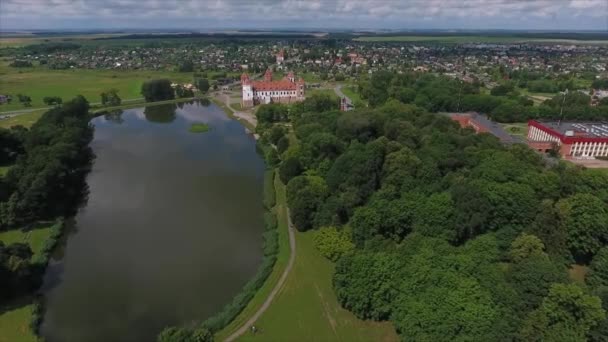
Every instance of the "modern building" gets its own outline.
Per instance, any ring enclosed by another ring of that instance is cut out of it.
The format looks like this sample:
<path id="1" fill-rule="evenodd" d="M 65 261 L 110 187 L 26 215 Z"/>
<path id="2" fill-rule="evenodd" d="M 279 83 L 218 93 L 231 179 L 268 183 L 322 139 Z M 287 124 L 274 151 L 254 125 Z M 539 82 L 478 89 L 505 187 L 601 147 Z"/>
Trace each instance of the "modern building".
<path id="1" fill-rule="evenodd" d="M 575 158 L 585 158 L 601 156 L 608 156 L 608 122 L 543 122 L 532 120 L 528 121 L 528 131 L 527 140 L 530 147 L 541 152 L 547 152 L 558 147 L 561 156 L 568 159 Z"/>
<path id="2" fill-rule="evenodd" d="M 476 133 L 488 133 L 494 135 L 502 142 L 508 144 L 523 142 L 510 135 L 498 124 L 490 120 L 486 115 L 474 112 L 469 112 L 467 113 L 448 113 L 448 116 L 453 120 L 459 123 L 462 128 L 469 127 L 475 130 Z"/>
<path id="3" fill-rule="evenodd" d="M 272 70 L 267 70 L 262 81 L 252 81 L 247 74 L 242 74 L 241 78 L 242 90 L 242 108 L 251 107 L 258 104 L 277 103 L 291 103 L 303 101 L 305 98 L 305 83 L 302 78 L 296 79 L 293 72 L 289 72 L 282 80 L 272 81 Z"/>

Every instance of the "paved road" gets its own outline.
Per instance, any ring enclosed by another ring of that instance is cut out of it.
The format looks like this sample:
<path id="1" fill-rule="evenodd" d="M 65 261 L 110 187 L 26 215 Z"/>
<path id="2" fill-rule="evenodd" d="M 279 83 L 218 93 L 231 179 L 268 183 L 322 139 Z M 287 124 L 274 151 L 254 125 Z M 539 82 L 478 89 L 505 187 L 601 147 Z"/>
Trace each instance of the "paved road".
<path id="1" fill-rule="evenodd" d="M 265 301 L 262 305 L 249 320 L 248 320 L 236 331 L 224 340 L 224 342 L 231 342 L 248 332 L 253 325 L 269 307 L 276 296 L 284 284 L 291 270 L 292 270 L 296 254 L 296 246 L 294 228 L 290 218 L 289 208 L 287 210 L 288 227 L 290 250 L 290 255 L 288 263 L 279 280 Z"/>
<path id="2" fill-rule="evenodd" d="M 346 100 L 347 107 L 354 108 L 354 106 L 351 99 L 342 92 L 341 89 L 344 86 L 341 84 L 337 84 L 334 88 L 334 92 L 337 93 L 335 94 L 341 98 L 345 98 Z"/>

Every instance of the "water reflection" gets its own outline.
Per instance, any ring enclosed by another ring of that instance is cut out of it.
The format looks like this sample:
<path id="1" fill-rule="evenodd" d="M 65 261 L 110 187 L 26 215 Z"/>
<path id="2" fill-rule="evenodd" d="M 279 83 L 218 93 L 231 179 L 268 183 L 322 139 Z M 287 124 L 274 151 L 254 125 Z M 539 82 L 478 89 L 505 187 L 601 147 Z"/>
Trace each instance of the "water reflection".
<path id="1" fill-rule="evenodd" d="M 87 180 L 90 190 L 87 205 L 78 212 L 64 248 L 58 252 L 47 271 L 44 290 L 47 301 L 47 309 L 42 327 L 42 334 L 48 342 L 155 341 L 157 333 L 166 326 L 184 323 L 206 318 L 228 303 L 254 273 L 261 259 L 261 236 L 263 229 L 262 187 L 264 164 L 255 151 L 255 141 L 238 122 L 231 120 L 215 105 L 184 104 L 181 110 L 176 104 L 126 110 L 121 114 L 99 117 L 93 120 L 96 129 L 92 147 L 97 156 Z M 192 122 L 207 122 L 213 129 L 205 134 L 190 134 L 188 130 Z"/>
<path id="2" fill-rule="evenodd" d="M 174 121 L 176 117 L 176 111 L 178 107 L 174 102 L 169 104 L 164 104 L 145 107 L 144 112 L 146 119 L 151 122 L 158 123 L 170 123 Z"/>

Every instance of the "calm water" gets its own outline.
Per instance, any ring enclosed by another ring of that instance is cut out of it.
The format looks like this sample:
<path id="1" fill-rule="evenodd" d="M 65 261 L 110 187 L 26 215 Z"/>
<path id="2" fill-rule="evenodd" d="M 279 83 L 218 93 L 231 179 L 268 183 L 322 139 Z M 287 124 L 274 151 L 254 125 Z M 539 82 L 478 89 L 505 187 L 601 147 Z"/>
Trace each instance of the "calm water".
<path id="1" fill-rule="evenodd" d="M 138 341 L 154 341 L 158 332 L 166 326 L 208 317 L 223 307 L 254 274 L 261 259 L 261 235 L 263 228 L 262 188 L 264 163 L 255 150 L 255 142 L 238 122 L 228 119 L 218 106 L 187 105 L 180 109 L 173 106 L 164 106 L 127 110 L 120 115 L 94 118 L 95 136 L 92 146 L 97 157 L 88 179 L 90 190 L 88 202 L 78 213 L 64 249 L 49 266 L 44 285 L 47 301 L 47 309 L 41 333 L 51 342 Z M 193 122 L 207 122 L 213 130 L 201 134 L 191 133 L 187 131 Z"/>

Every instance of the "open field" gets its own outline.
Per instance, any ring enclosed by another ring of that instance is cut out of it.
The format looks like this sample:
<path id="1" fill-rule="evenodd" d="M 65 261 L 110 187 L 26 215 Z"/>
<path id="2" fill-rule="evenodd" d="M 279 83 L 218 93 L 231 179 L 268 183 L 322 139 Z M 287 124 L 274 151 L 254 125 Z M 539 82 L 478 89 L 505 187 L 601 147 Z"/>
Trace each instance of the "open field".
<path id="1" fill-rule="evenodd" d="M 270 307 L 255 325 L 258 330 L 256 334 L 248 333 L 240 338 L 239 341 L 291 341 L 295 340 L 310 341 L 398 341 L 398 337 L 390 323 L 382 322 L 362 321 L 340 306 L 333 291 L 332 285 L 333 263 L 321 256 L 314 246 L 311 233 L 302 233 L 296 232 L 297 253 L 294 268 L 287 279 L 285 286 L 279 293 Z"/>
<path id="2" fill-rule="evenodd" d="M 31 231 L 25 232 L 19 229 L 12 230 L 0 232 L 0 241 L 4 242 L 7 245 L 14 243 L 28 243 L 34 254 L 32 258 L 34 261 L 38 255 L 39 256 L 43 249 L 46 242 L 51 234 L 51 227 L 46 225 L 41 227 L 37 227 Z"/>
<path id="3" fill-rule="evenodd" d="M 67 35 L 36 35 L 32 34 L 26 35 L 21 34 L 17 36 L 7 36 L 0 38 L 0 47 L 19 47 L 33 44 L 50 43 L 58 43 L 62 42 L 81 43 L 100 38 L 105 38 L 121 36 L 125 34 L 109 34 L 89 34 Z"/>
<path id="4" fill-rule="evenodd" d="M 10 94 L 15 95 L 20 93 L 30 96 L 32 100 L 32 108 L 48 106 L 42 102 L 45 96 L 59 96 L 65 101 L 70 99 L 77 95 L 84 95 L 90 103 L 96 103 L 100 101 L 100 93 L 105 90 L 113 88 L 118 90 L 120 96 L 123 100 L 141 98 L 140 92 L 142 83 L 147 80 L 157 78 L 167 78 L 175 82 L 192 82 L 193 74 L 163 71 L 84 70 L 80 69 L 64 70 L 51 70 L 39 67 L 16 69 L 4 65 L 0 67 L 0 76 L 2 80 L 0 84 L 0 94 Z M 9 104 L 0 105 L 0 112 L 12 110 L 21 110 L 25 108 L 16 98 Z"/>
<path id="5" fill-rule="evenodd" d="M 477 36 L 468 35 L 458 36 L 452 36 L 440 35 L 436 36 L 428 35 L 419 36 L 413 35 L 405 35 L 401 36 L 370 36 L 353 38 L 356 41 L 381 42 L 426 42 L 449 43 L 519 43 L 532 42 L 541 43 L 564 44 L 591 44 L 595 45 L 602 44 L 608 44 L 608 40 L 587 40 L 565 39 L 537 38 L 530 38 L 507 36 L 485 36 L 481 35 Z"/>
<path id="6" fill-rule="evenodd" d="M 3 334 L 0 334 L 0 342 L 35 342 L 39 340 L 33 333 L 30 328 L 30 322 L 32 314 L 33 305 L 25 303 L 22 305 L 10 305 L 4 308 L 0 308 L 0 330 Z"/>
<path id="7" fill-rule="evenodd" d="M 289 248 L 287 216 L 287 209 L 285 187 L 277 175 L 274 178 L 274 185 L 276 193 L 276 201 L 275 212 L 277 216 L 279 243 L 279 251 L 273 271 L 269 276 L 264 284 L 258 291 L 243 311 L 226 327 L 215 335 L 217 341 L 222 341 L 246 322 L 258 309 L 266 299 L 279 280 L 288 261 L 290 253 Z"/>
<path id="8" fill-rule="evenodd" d="M 0 127 L 5 128 L 9 128 L 13 126 L 21 125 L 25 127 L 29 127 L 37 121 L 47 109 L 42 109 L 27 113 L 21 114 L 13 116 L 9 118 L 4 119 L 0 119 Z"/>

